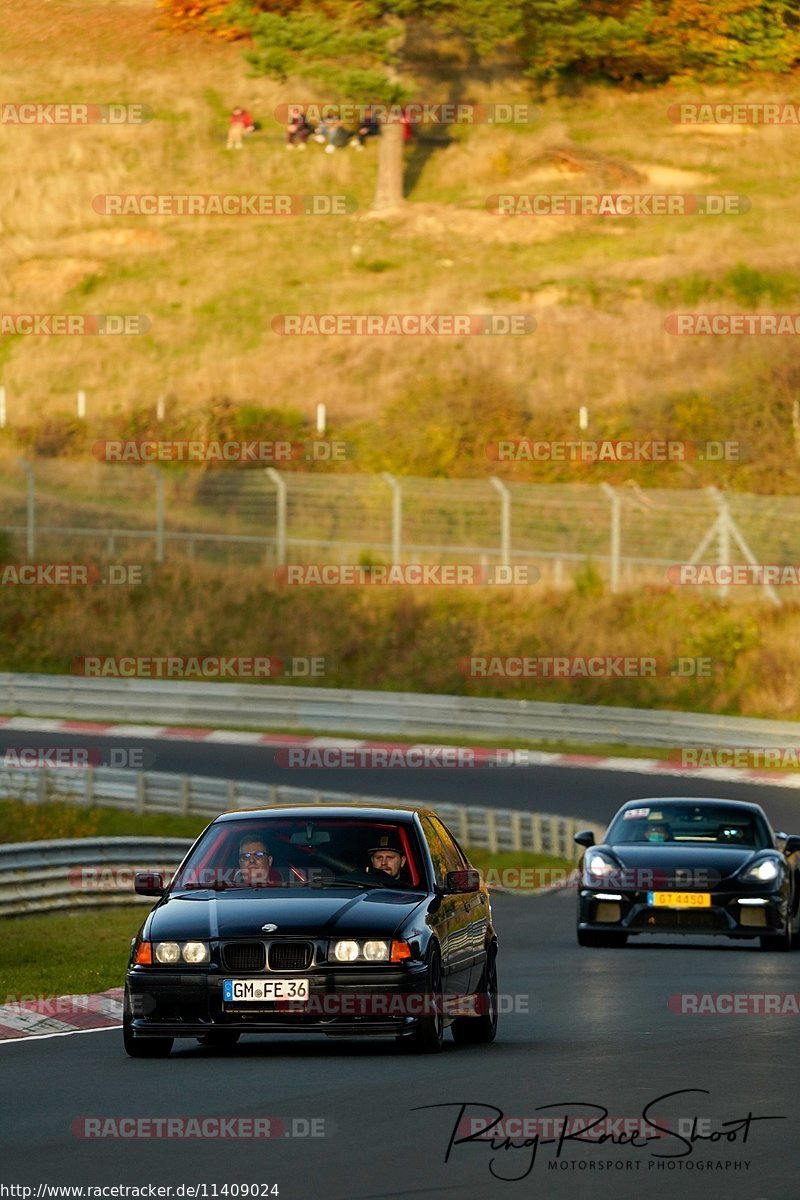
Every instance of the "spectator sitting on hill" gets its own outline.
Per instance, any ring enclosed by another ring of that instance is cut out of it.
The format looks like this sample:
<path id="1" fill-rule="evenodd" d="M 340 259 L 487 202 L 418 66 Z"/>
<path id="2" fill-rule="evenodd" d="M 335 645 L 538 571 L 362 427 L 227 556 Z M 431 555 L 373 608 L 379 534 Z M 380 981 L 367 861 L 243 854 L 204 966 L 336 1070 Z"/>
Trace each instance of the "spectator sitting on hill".
<path id="1" fill-rule="evenodd" d="M 252 132 L 255 126 L 250 114 L 244 109 L 237 106 L 232 111 L 229 124 L 226 146 L 227 150 L 236 149 L 241 150 L 243 142 L 243 134 Z"/>

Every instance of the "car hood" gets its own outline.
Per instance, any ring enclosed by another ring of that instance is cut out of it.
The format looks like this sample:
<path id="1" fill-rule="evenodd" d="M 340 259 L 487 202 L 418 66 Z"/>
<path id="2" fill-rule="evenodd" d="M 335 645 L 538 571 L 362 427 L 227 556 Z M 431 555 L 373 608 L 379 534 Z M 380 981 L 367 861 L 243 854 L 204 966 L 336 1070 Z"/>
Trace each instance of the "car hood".
<path id="1" fill-rule="evenodd" d="M 261 937 L 263 924 L 271 923 L 277 926 L 276 935 L 351 936 L 383 934 L 390 937 L 425 899 L 420 893 L 385 889 L 368 890 L 339 888 L 319 891 L 298 888 L 272 890 L 266 895 L 260 890 L 240 890 L 218 893 L 208 890 L 184 891 L 169 894 L 151 914 L 146 936 L 153 940 L 178 940 L 183 939 L 212 940 L 218 938 Z"/>
<path id="2" fill-rule="evenodd" d="M 621 844 L 597 847 L 610 853 L 626 871 L 642 873 L 637 886 L 648 887 L 645 871 L 653 874 L 652 886 L 673 886 L 702 887 L 704 883 L 711 885 L 734 875 L 755 855 L 763 852 L 747 848 L 708 844 L 696 845 L 668 843 L 651 843 L 647 844 Z"/>

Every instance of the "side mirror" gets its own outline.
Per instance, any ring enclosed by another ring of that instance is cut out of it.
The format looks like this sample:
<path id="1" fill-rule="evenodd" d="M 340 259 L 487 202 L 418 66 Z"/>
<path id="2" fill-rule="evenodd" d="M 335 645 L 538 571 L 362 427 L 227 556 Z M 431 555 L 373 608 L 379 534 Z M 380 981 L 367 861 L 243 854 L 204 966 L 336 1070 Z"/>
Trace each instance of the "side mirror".
<path id="1" fill-rule="evenodd" d="M 479 891 L 481 883 L 479 870 L 473 868 L 446 872 L 445 889 L 449 894 L 472 893 Z"/>
<path id="2" fill-rule="evenodd" d="M 146 872 L 136 872 L 134 879 L 134 890 L 136 894 L 146 896 L 159 896 L 163 895 L 165 888 L 162 873 Z"/>
<path id="3" fill-rule="evenodd" d="M 573 839 L 577 844 L 587 848 L 595 845 L 595 839 L 593 831 L 589 830 L 585 830 L 575 833 Z"/>
<path id="4" fill-rule="evenodd" d="M 800 852 L 800 836 L 794 835 L 788 835 L 785 840 L 783 848 L 783 855 L 790 856 L 796 853 Z"/>

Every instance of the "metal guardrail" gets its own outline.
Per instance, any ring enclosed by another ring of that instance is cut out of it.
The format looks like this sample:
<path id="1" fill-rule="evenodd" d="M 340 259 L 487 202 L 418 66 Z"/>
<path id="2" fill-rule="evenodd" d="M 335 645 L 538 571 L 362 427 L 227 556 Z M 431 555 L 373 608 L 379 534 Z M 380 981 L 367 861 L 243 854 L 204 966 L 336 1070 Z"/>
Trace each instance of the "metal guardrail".
<path id="1" fill-rule="evenodd" d="M 0 916 L 139 901 L 131 889 L 134 870 L 175 869 L 191 843 L 187 839 L 123 837 L 31 842 L 0 847 Z M 22 799 L 34 803 L 57 799 L 88 806 L 99 805 L 137 812 L 163 812 L 212 817 L 225 809 L 282 804 L 355 802 L 378 806 L 405 805 L 409 801 L 202 777 L 96 768 L 49 770 L 20 768 L 0 770 L 0 797 Z M 437 803 L 430 804 L 452 829 L 462 845 L 499 852 L 537 852 L 576 862 L 579 852 L 571 839 L 578 828 L 592 828 L 599 836 L 605 829 L 582 820 L 558 815 Z"/>
<path id="2" fill-rule="evenodd" d="M 481 739 L 543 740 L 652 746 L 779 747 L 797 745 L 800 723 L 696 713 L 440 695 L 320 688 L 135 679 L 100 679 L 48 675 L 0 674 L 0 713 L 150 724 L 319 731 L 377 736 L 470 737 Z"/>

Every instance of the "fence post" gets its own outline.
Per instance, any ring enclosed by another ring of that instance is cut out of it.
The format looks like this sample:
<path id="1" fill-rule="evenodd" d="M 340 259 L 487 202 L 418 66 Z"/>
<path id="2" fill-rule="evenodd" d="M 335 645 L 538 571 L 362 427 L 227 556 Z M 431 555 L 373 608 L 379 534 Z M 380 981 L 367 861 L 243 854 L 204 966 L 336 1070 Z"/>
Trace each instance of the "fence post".
<path id="1" fill-rule="evenodd" d="M 6 390 L 4 386 L 0 386 L 0 429 L 5 428 L 7 423 Z"/>
<path id="2" fill-rule="evenodd" d="M 87 807 L 91 809 L 94 805 L 95 779 L 95 768 L 89 766 L 85 773 L 85 799 Z"/>
<path id="3" fill-rule="evenodd" d="M 22 469 L 26 475 L 26 556 L 29 561 L 34 559 L 36 548 L 36 526 L 35 503 L 35 482 L 32 465 L 22 457 L 19 462 Z"/>
<path id="4" fill-rule="evenodd" d="M 136 772 L 136 792 L 135 811 L 138 815 L 144 813 L 146 801 L 146 778 L 143 770 Z"/>
<path id="5" fill-rule="evenodd" d="M 190 780 L 188 775 L 182 775 L 180 779 L 180 809 L 181 815 L 188 815 L 190 811 L 191 799 Z"/>
<path id="6" fill-rule="evenodd" d="M 164 485 L 164 478 L 161 472 L 152 464 L 147 464 L 148 468 L 152 473 L 156 482 L 156 489 L 155 493 L 156 503 L 155 555 L 156 562 L 164 563 L 164 536 L 165 514 Z"/>
<path id="7" fill-rule="evenodd" d="M 620 566 L 621 534 L 621 505 L 618 493 L 608 484 L 604 482 L 600 486 L 604 493 L 608 498 L 611 504 L 610 517 L 610 588 L 612 595 L 619 592 Z"/>
<path id="8" fill-rule="evenodd" d="M 265 469 L 268 477 L 275 486 L 277 495 L 276 528 L 276 566 L 283 566 L 286 562 L 287 538 L 287 486 L 285 481 L 282 477 L 274 468 L 269 467 Z"/>
<path id="9" fill-rule="evenodd" d="M 402 488 L 396 478 L 388 472 L 383 472 L 382 477 L 392 491 L 392 563 L 399 564 L 401 556 L 402 532 Z"/>
<path id="10" fill-rule="evenodd" d="M 490 477 L 490 483 L 497 490 L 501 497 L 501 527 L 500 566 L 510 566 L 511 554 L 511 494 L 509 488 L 496 477 Z"/>

